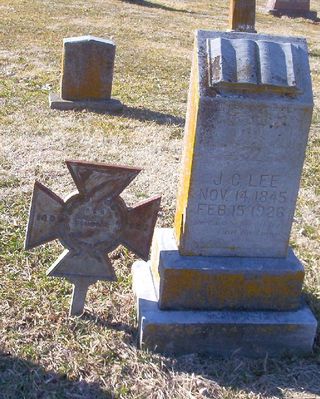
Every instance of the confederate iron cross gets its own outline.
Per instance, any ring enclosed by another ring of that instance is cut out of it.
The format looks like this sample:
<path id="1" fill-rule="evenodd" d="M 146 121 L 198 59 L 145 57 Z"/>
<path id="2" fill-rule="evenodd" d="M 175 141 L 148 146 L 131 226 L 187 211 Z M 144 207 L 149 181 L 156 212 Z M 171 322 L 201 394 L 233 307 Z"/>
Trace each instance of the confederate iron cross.
<path id="1" fill-rule="evenodd" d="M 138 204 L 132 208 L 127 207 L 120 194 L 138 174 L 142 170 L 137 168 L 69 160 L 66 164 L 76 185 L 78 192 L 69 195 L 65 201 L 39 182 L 35 182 L 26 236 L 25 249 L 30 249 L 58 238 L 66 249 L 48 270 L 47 275 L 57 277 L 65 277 L 74 285 L 70 315 L 80 315 L 83 311 L 86 294 L 89 286 L 99 280 L 117 280 L 113 268 L 107 253 L 113 250 L 121 244 L 142 258 L 147 260 L 160 203 L 160 197 L 155 197 Z"/>

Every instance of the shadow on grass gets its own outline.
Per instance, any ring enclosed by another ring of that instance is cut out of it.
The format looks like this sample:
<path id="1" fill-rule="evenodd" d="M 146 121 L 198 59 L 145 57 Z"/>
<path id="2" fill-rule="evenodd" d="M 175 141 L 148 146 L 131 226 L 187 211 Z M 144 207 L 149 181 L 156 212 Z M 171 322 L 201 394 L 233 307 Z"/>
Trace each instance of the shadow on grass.
<path id="1" fill-rule="evenodd" d="M 160 125 L 176 125 L 180 127 L 184 127 L 185 119 L 183 118 L 172 115 L 150 110 L 151 109 L 124 106 L 122 113 L 123 117 L 134 119 L 141 121 L 149 121 L 154 122 Z"/>
<path id="2" fill-rule="evenodd" d="M 273 16 L 273 17 L 278 18 L 287 17 L 293 20 L 300 18 L 306 21 L 313 23 L 319 23 L 320 19 L 312 9 L 310 12 L 290 11 L 283 11 L 279 9 L 277 10 L 276 10 L 272 13 L 269 14 Z"/>
<path id="3" fill-rule="evenodd" d="M 272 397 L 282 399 L 290 397 L 292 391 L 292 397 L 299 398 L 320 398 L 320 380 L 319 376 L 320 364 L 320 299 L 311 293 L 306 293 L 304 296 L 312 311 L 318 321 L 318 328 L 314 344 L 314 354 L 305 357 L 285 356 L 278 358 L 250 359 L 233 357 L 230 359 L 217 359 L 212 356 L 198 355 L 189 355 L 178 357 L 172 357 L 168 358 L 169 365 L 176 372 L 183 372 L 199 374 L 205 378 L 222 387 L 257 395 L 265 397 Z"/>
<path id="4" fill-rule="evenodd" d="M 314 352 L 311 356 L 300 357 L 292 355 L 284 355 L 278 358 L 265 356 L 257 359 L 240 358 L 236 353 L 228 358 L 224 358 L 206 354 L 193 354 L 182 356 L 167 355 L 165 362 L 166 369 L 171 370 L 176 374 L 186 374 L 200 376 L 207 380 L 204 384 L 208 397 L 217 397 L 216 390 L 225 389 L 232 389 L 235 393 L 239 392 L 258 397 L 269 397 L 282 399 L 291 397 L 300 398 L 320 398 L 320 380 L 319 376 L 320 360 L 320 332 L 319 328 L 315 339 Z M 320 317 L 320 299 L 308 292 L 306 299 L 318 321 Z M 155 301 L 145 300 L 143 307 L 146 312 L 154 309 Z M 241 334 L 240 328 L 237 334 Z"/>
<path id="5" fill-rule="evenodd" d="M 291 397 L 298 398 L 319 398 L 320 393 L 319 374 L 319 359 L 317 360 L 316 356 L 308 358 L 289 358 L 271 359 L 267 358 L 258 360 L 244 359 L 237 358 L 228 360 L 224 359 L 217 359 L 202 355 L 191 355 L 178 358 L 171 358 L 167 366 L 171 367 L 175 373 L 184 373 L 200 375 L 204 378 L 212 382 L 215 390 L 217 383 L 221 388 L 230 389 L 237 392 L 241 391 L 249 395 L 255 394 L 258 397 L 269 397 L 282 399 Z"/>
<path id="6" fill-rule="evenodd" d="M 93 322 L 97 325 L 105 328 L 110 329 L 117 331 L 121 331 L 126 333 L 133 337 L 132 338 L 134 341 L 136 334 L 136 328 L 127 324 L 120 322 L 116 322 L 112 321 L 107 318 L 105 319 L 95 315 L 88 313 L 84 313 L 82 317 L 83 320 L 88 320 Z"/>
<path id="7" fill-rule="evenodd" d="M 314 348 L 315 346 L 315 351 L 318 355 L 318 363 L 320 368 L 320 297 L 315 296 L 312 292 L 305 291 L 303 294 L 304 297 L 306 302 L 310 307 L 312 311 L 318 322 L 317 335 L 316 333 L 315 343 Z M 320 386 L 320 381 L 319 383 L 319 388 Z"/>
<path id="8" fill-rule="evenodd" d="M 175 125 L 180 127 L 184 127 L 185 119 L 181 117 L 179 117 L 169 114 L 153 111 L 149 109 L 145 108 L 131 107 L 124 105 L 122 110 L 113 112 L 111 111 L 103 111 L 99 110 L 87 109 L 86 112 L 104 115 L 112 115 L 120 117 L 124 117 L 138 120 L 143 122 L 146 121 L 154 122 L 160 125 Z M 74 112 L 83 112 L 81 111 L 75 110 Z"/>
<path id="9" fill-rule="evenodd" d="M 66 398 L 99 399 L 110 399 L 114 397 L 111 392 L 103 391 L 97 383 L 88 383 L 84 381 L 72 381 L 67 379 L 65 375 L 47 371 L 38 364 L 13 356 L 0 350 L 0 398 L 11 399 L 62 399 Z"/>
<path id="10" fill-rule="evenodd" d="M 126 3 L 138 5 L 151 8 L 155 8 L 164 10 L 169 11 L 175 12 L 179 12 L 191 14 L 195 14 L 195 12 L 181 9 L 178 9 L 160 4 L 158 3 L 154 3 L 150 1 L 144 0 L 119 0 Z"/>

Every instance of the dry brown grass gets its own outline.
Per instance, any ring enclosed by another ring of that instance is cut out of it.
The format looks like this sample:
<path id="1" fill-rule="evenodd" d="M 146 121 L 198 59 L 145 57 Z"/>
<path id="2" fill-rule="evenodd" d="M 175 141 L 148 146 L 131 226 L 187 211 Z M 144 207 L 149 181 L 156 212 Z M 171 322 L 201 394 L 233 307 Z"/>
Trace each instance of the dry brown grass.
<path id="1" fill-rule="evenodd" d="M 222 30 L 227 27 L 228 1 L 155 0 L 141 4 L 117 0 L 56 0 L 2 0 L 0 4 L 1 21 L 0 30 L 1 51 L 0 118 L 2 124 L 0 140 L 0 268 L 0 399 L 41 398 L 225 398 L 253 399 L 272 398 L 320 398 L 320 375 L 319 338 L 314 356 L 304 359 L 220 360 L 196 355 L 178 358 L 167 358 L 137 350 L 134 302 L 129 272 L 133 261 L 132 255 L 122 248 L 112 254 L 119 280 L 116 284 L 100 283 L 90 289 L 85 318 L 69 320 L 67 316 L 71 287 L 65 280 L 46 278 L 45 271 L 62 249 L 56 242 L 28 253 L 23 251 L 23 240 L 33 181 L 37 178 L 63 196 L 74 188 L 63 162 L 67 157 L 142 166 L 145 170 L 126 192 L 126 198 L 130 203 L 155 194 L 163 194 L 162 209 L 158 224 L 164 226 L 172 225 L 183 131 L 194 30 L 198 28 Z M 308 38 L 315 97 L 315 111 L 291 242 L 306 268 L 305 293 L 319 319 L 320 315 L 319 231 L 320 63 L 320 25 L 303 20 L 275 19 L 262 13 L 264 1 L 258 0 L 257 28 L 259 32 L 304 36 Z M 127 104 L 123 115 L 113 116 L 86 112 L 66 113 L 48 110 L 48 88 L 58 89 L 62 38 L 85 34 L 113 38 L 117 45 L 116 71 L 113 94 Z M 320 0 L 312 0 L 312 7 L 320 13 Z"/>

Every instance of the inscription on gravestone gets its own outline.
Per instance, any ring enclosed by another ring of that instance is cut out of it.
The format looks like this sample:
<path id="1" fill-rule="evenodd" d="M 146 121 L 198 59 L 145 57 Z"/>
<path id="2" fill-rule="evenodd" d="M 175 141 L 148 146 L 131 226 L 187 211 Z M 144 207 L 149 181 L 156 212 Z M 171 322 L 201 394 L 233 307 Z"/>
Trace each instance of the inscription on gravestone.
<path id="1" fill-rule="evenodd" d="M 148 257 L 153 231 L 160 203 L 160 197 L 150 199 L 132 208 L 127 207 L 124 201 L 119 195 L 125 188 L 139 173 L 141 169 L 118 166 L 77 161 L 66 161 L 69 170 L 78 189 L 78 193 L 70 196 L 64 201 L 39 182 L 35 183 L 26 237 L 25 248 L 29 249 L 58 238 L 66 249 L 60 257 L 47 272 L 48 276 L 64 277 L 74 284 L 72 304 L 70 310 L 71 315 L 82 314 L 87 288 L 98 280 L 117 280 L 110 261 L 106 254 L 122 244 L 144 259 Z"/>
<path id="2" fill-rule="evenodd" d="M 187 140 L 194 144 L 193 149 L 186 145 L 184 157 L 184 167 L 178 197 L 176 220 L 176 235 L 178 239 L 180 253 L 184 255 L 286 257 L 288 243 L 298 190 L 313 106 L 310 76 L 305 44 L 301 39 L 277 37 L 272 41 L 266 36 L 237 38 L 237 34 L 210 33 L 205 40 L 205 34 L 199 34 L 199 64 L 200 86 L 194 89 L 200 96 L 200 107 L 192 103 L 187 122 Z M 196 138 L 192 125 L 197 121 Z"/>

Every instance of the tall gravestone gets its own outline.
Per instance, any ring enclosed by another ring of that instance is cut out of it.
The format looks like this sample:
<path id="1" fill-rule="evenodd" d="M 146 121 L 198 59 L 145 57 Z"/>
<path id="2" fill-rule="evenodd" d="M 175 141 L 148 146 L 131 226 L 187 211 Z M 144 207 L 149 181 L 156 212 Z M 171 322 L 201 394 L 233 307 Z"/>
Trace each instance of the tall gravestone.
<path id="1" fill-rule="evenodd" d="M 288 245 L 313 109 L 313 100 L 307 46 L 304 39 L 235 32 L 198 31 L 196 35 L 186 121 L 183 158 L 174 229 L 159 229 L 155 232 L 150 263 L 138 262 L 134 265 L 134 288 L 137 298 L 140 340 L 141 347 L 168 353 L 210 352 L 217 355 L 228 356 L 234 354 L 252 356 L 278 355 L 289 352 L 304 354 L 311 351 L 316 331 L 316 320 L 301 296 L 304 268 Z"/>
<path id="2" fill-rule="evenodd" d="M 267 12 L 275 16 L 282 17 L 280 16 L 299 17 L 307 18 L 313 20 L 317 18 L 317 12 L 310 10 L 310 0 L 267 0 L 266 7 Z"/>
<path id="3" fill-rule="evenodd" d="M 111 40 L 107 40 L 91 36 L 83 36 L 79 37 L 67 38 L 63 40 L 62 76 L 61 81 L 60 94 L 49 93 L 49 101 L 51 109 L 70 110 L 89 109 L 99 111 L 117 111 L 122 109 L 121 101 L 111 98 L 114 65 L 116 46 Z"/>

